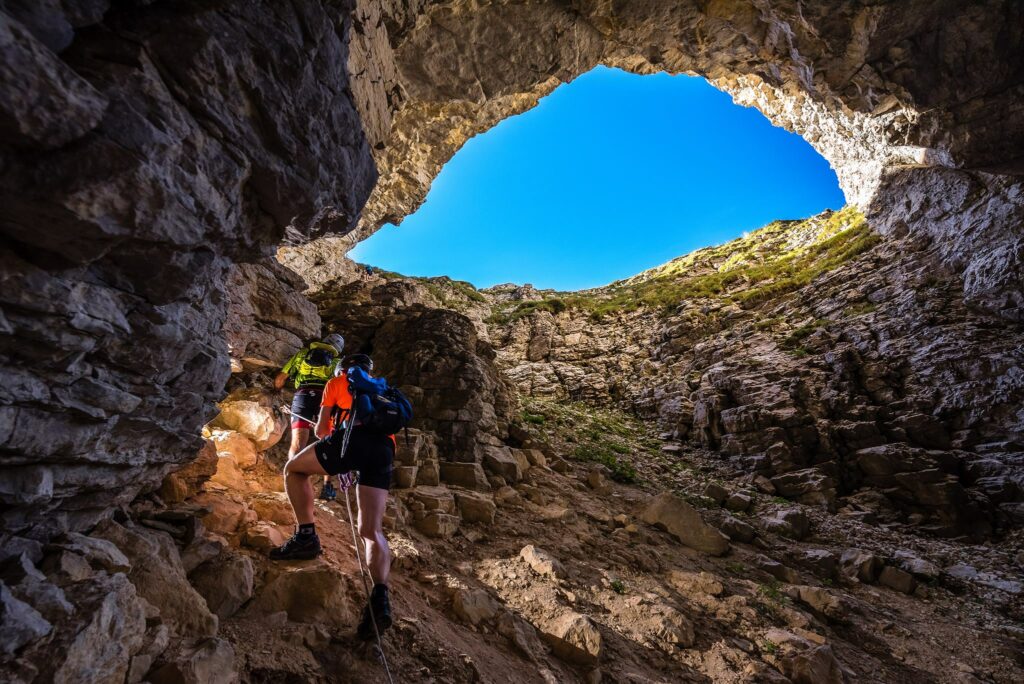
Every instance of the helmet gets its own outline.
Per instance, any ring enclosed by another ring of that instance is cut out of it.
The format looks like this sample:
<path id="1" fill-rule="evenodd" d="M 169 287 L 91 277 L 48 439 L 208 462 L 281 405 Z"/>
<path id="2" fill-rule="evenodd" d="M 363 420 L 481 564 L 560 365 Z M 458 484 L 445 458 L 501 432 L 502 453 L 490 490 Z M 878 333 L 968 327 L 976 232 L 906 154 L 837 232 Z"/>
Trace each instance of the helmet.
<path id="1" fill-rule="evenodd" d="M 325 344 L 332 346 L 339 355 L 343 351 L 345 342 L 343 336 L 335 333 L 336 334 L 330 334 L 324 337 L 322 341 Z"/>
<path id="2" fill-rule="evenodd" d="M 365 354 L 355 354 L 347 357 L 342 365 L 347 369 L 353 367 L 359 367 L 368 373 L 372 372 L 374 363 L 371 358 Z"/>

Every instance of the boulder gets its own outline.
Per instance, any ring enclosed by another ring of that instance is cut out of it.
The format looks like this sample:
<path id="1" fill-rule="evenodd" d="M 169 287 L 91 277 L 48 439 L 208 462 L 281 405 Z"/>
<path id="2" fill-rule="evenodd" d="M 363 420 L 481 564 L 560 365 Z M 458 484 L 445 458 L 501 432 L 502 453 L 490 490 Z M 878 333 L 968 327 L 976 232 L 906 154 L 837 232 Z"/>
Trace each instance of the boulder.
<path id="1" fill-rule="evenodd" d="M 83 535 L 72 532 L 67 534 L 63 542 L 56 545 L 57 547 L 83 556 L 94 568 L 105 570 L 109 573 L 130 572 L 131 565 L 127 557 L 112 543 L 105 539 Z"/>
<path id="2" fill-rule="evenodd" d="M 288 537 L 277 528 L 278 527 L 264 521 L 260 521 L 246 527 L 242 541 L 245 546 L 261 552 L 267 552 L 283 544 Z"/>
<path id="3" fill-rule="evenodd" d="M 497 508 L 492 496 L 480 493 L 460 491 L 455 494 L 460 517 L 467 522 L 481 522 L 489 525 L 493 524 Z"/>
<path id="4" fill-rule="evenodd" d="M 219 619 L 209 611 L 205 600 L 189 583 L 176 546 L 172 538 L 166 533 L 141 527 L 128 528 L 112 521 L 104 521 L 93 531 L 93 536 L 111 541 L 126 555 L 131 563 L 132 569 L 128 576 L 140 595 L 160 610 L 161 617 L 174 633 L 183 637 L 210 637 L 216 633 Z"/>
<path id="5" fill-rule="evenodd" d="M 416 519 L 415 526 L 420 532 L 429 537 L 436 538 L 450 538 L 459 530 L 459 517 L 437 511 L 430 511 L 420 518 Z"/>
<path id="6" fill-rule="evenodd" d="M 714 501 L 717 505 L 722 505 L 731 493 L 721 484 L 717 482 L 710 482 L 705 487 L 703 491 L 703 495 Z"/>
<path id="7" fill-rule="evenodd" d="M 694 628 L 690 620 L 678 610 L 670 606 L 662 604 L 649 605 L 641 604 L 630 608 L 626 613 L 631 629 L 642 639 L 671 650 L 677 647 L 690 648 L 695 642 Z"/>
<path id="8" fill-rule="evenodd" d="M 563 579 L 567 577 L 566 571 L 563 565 L 556 559 L 544 550 L 532 545 L 527 545 L 520 551 L 520 558 L 524 560 L 531 568 L 535 572 L 540 575 L 554 579 Z"/>
<path id="9" fill-rule="evenodd" d="M 860 549 L 852 548 L 844 550 L 839 559 L 839 567 L 841 575 L 848 579 L 868 583 L 875 582 L 883 565 L 882 559 L 874 554 Z"/>
<path id="10" fill-rule="evenodd" d="M 479 463 L 462 463 L 442 461 L 439 465 L 440 471 L 440 480 L 448 484 L 463 487 L 474 490 L 486 491 L 491 489 L 483 469 Z"/>
<path id="11" fill-rule="evenodd" d="M 752 499 L 748 494 L 741 492 L 736 492 L 727 497 L 724 504 L 727 509 L 734 512 L 742 512 L 748 510 L 752 503 Z"/>
<path id="12" fill-rule="evenodd" d="M 773 645 L 775 653 L 767 656 L 765 660 L 774 661 L 781 672 L 795 684 L 844 684 L 845 680 L 843 670 L 829 645 L 818 645 L 791 632 L 773 628 L 765 634 L 764 641 Z"/>
<path id="13" fill-rule="evenodd" d="M 52 625 L 36 610 L 30 605 L 16 598 L 4 582 L 0 581 L 0 615 L 2 619 L 0 623 L 0 652 L 6 655 L 12 655 L 20 649 L 31 642 L 44 637 L 52 631 Z"/>
<path id="14" fill-rule="evenodd" d="M 48 646 L 52 660 L 47 665 L 49 681 L 62 684 L 71 684 L 79 682 L 123 682 L 129 670 L 131 659 L 143 646 L 146 629 L 146 603 L 139 598 L 135 587 L 124 574 L 107 575 L 102 573 L 93 580 L 75 586 L 73 592 L 69 592 L 77 608 L 76 616 L 82 626 L 76 630 L 63 630 L 55 635 L 55 641 Z"/>
<path id="15" fill-rule="evenodd" d="M 599 663 L 602 652 L 602 637 L 596 623 L 588 616 L 573 612 L 566 612 L 544 624 L 540 630 L 542 635 L 558 657 L 571 663 L 593 668 Z"/>
<path id="16" fill-rule="evenodd" d="M 251 518 L 255 520 L 256 514 L 243 503 L 222 495 L 203 493 L 193 498 L 193 502 L 206 508 L 209 512 L 202 517 L 202 521 L 205 527 L 212 532 L 229 538 L 234 535 L 242 524 Z"/>
<path id="17" fill-rule="evenodd" d="M 300 564 L 276 564 L 271 567 L 264 586 L 246 610 L 247 615 L 251 610 L 266 615 L 285 611 L 290 621 L 316 624 L 345 625 L 354 624 L 358 618 L 348 590 L 349 581 L 344 575 L 323 560 L 315 560 Z"/>
<path id="18" fill-rule="evenodd" d="M 151 684 L 232 684 L 238 680 L 234 665 L 235 654 L 233 646 L 226 639 L 212 638 L 201 641 L 193 646 L 184 648 L 174 661 L 158 668 L 146 677 Z"/>
<path id="19" fill-rule="evenodd" d="M 168 474 L 164 479 L 158 492 L 161 498 L 168 503 L 179 503 L 192 496 L 198 494 L 204 484 L 216 471 L 218 460 L 216 446 L 213 440 L 204 440 L 204 446 L 197 454 L 195 459 L 179 470 Z"/>
<path id="20" fill-rule="evenodd" d="M 223 458 L 230 458 L 239 468 L 246 469 L 253 467 L 256 463 L 258 458 L 257 449 L 253 441 L 242 433 L 228 430 L 215 430 L 212 434 L 212 439 L 215 445 L 219 459 L 217 473 L 212 479 L 216 482 L 221 470 Z"/>
<path id="21" fill-rule="evenodd" d="M 717 529 L 705 523 L 698 511 L 680 498 L 670 493 L 663 493 L 652 498 L 639 516 L 642 521 L 667 531 L 684 544 L 701 552 L 717 556 L 723 555 L 729 551 L 729 539 Z"/>
<path id="22" fill-rule="evenodd" d="M 912 553 L 906 550 L 898 550 L 895 554 L 895 559 L 900 568 L 917 578 L 926 581 L 930 581 L 938 578 L 941 572 L 940 568 L 936 565 L 930 562 L 917 557 Z"/>
<path id="23" fill-rule="evenodd" d="M 218 404 L 221 413 L 208 425 L 212 429 L 218 428 L 239 433 L 250 439 L 257 451 L 267 451 L 279 442 L 288 426 L 288 420 L 274 409 L 274 397 L 258 389 L 245 389 L 234 391 Z"/>
<path id="24" fill-rule="evenodd" d="M 742 543 L 751 543 L 757 535 L 757 531 L 754 527 L 743 521 L 731 515 L 727 514 L 723 516 L 720 526 L 721 530 L 732 540 Z"/>
<path id="25" fill-rule="evenodd" d="M 810 468 L 802 470 L 792 471 L 771 478 L 771 482 L 779 494 L 785 497 L 793 499 L 807 505 L 822 505 L 830 508 L 834 506 L 836 498 L 836 483 L 834 479 L 824 473 L 818 468 Z"/>
<path id="26" fill-rule="evenodd" d="M 504 478 L 507 482 L 514 483 L 519 481 L 522 477 L 523 471 L 522 462 L 513 455 L 512 450 L 507 447 L 501 447 L 489 446 L 484 449 L 483 465 L 489 471 Z"/>
<path id="27" fill-rule="evenodd" d="M 816 612 L 834 620 L 843 618 L 846 612 L 840 597 L 821 587 L 798 585 L 787 588 L 786 593 L 802 602 Z"/>
<path id="28" fill-rule="evenodd" d="M 210 610 L 222 620 L 234 615 L 253 595 L 254 585 L 254 565 L 248 556 L 233 552 L 228 552 L 201 565 L 190 574 L 189 579 L 194 587 L 205 600 Z"/>
<path id="29" fill-rule="evenodd" d="M 762 525 L 767 531 L 797 540 L 801 540 L 809 536 L 811 529 L 810 519 L 800 509 L 783 509 L 761 519 Z"/>
<path id="30" fill-rule="evenodd" d="M 878 583 L 905 594 L 912 594 L 918 583 L 911 574 L 898 568 L 891 566 L 885 566 L 882 571 L 878 579 Z"/>
<path id="31" fill-rule="evenodd" d="M 455 591 L 453 598 L 453 608 L 456 615 L 464 622 L 475 625 L 492 620 L 497 615 L 499 606 L 491 597 L 487 590 L 460 588 Z"/>
<path id="32" fill-rule="evenodd" d="M 253 495 L 247 499 L 248 504 L 256 514 L 260 520 L 280 525 L 293 525 L 295 520 L 293 510 L 285 492 L 268 492 Z"/>

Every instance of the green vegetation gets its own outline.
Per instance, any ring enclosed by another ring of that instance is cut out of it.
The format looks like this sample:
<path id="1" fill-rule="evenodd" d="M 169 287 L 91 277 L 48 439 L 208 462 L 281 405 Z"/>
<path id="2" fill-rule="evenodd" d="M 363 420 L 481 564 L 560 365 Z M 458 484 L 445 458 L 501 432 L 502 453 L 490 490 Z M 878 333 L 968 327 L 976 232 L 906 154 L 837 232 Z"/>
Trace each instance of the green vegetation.
<path id="1" fill-rule="evenodd" d="M 445 307 L 457 310 L 465 309 L 468 302 L 487 303 L 487 299 L 470 282 L 455 280 L 447 276 L 432 277 L 408 276 L 395 272 L 381 269 L 377 269 L 375 273 L 389 280 L 411 280 L 421 283 L 429 293 Z"/>
<path id="2" fill-rule="evenodd" d="M 771 655 L 777 655 L 780 649 L 779 645 L 767 639 L 762 639 L 760 643 L 760 649 L 765 653 Z"/>
<path id="3" fill-rule="evenodd" d="M 844 311 L 844 315 L 848 317 L 854 317 L 874 312 L 877 308 L 877 304 L 867 302 L 857 304 L 847 307 Z"/>
<path id="4" fill-rule="evenodd" d="M 547 297 L 541 300 L 517 303 L 514 307 L 494 312 L 489 323 L 507 323 L 539 311 L 555 314 L 571 309 L 586 312 L 596 321 L 610 315 L 644 308 L 669 313 L 686 301 L 707 299 L 733 302 L 745 308 L 751 308 L 794 291 L 808 284 L 818 276 L 839 266 L 872 248 L 881 239 L 869 227 L 864 218 L 854 207 L 847 207 L 824 218 L 817 217 L 801 221 L 777 221 L 749 235 L 718 247 L 702 249 L 627 280 L 594 290 Z"/>
<path id="5" fill-rule="evenodd" d="M 613 480 L 624 483 L 634 483 L 637 479 L 637 472 L 632 465 L 618 457 L 610 444 L 592 443 L 576 447 L 572 453 L 572 457 L 578 460 L 600 463 L 609 468 Z"/>
<path id="6" fill-rule="evenodd" d="M 612 590 L 616 593 L 621 595 L 626 593 L 626 586 L 624 582 L 618 579 L 616 579 L 611 581 L 610 585 Z"/>
<path id="7" fill-rule="evenodd" d="M 520 415 L 526 428 L 542 440 L 553 444 L 570 458 L 581 461 L 601 464 L 607 467 L 613 480 L 624 483 L 635 483 L 641 479 L 638 468 L 656 461 L 660 456 L 660 441 L 650 433 L 650 428 L 640 421 L 613 409 L 599 409 L 579 402 L 523 397 Z"/>

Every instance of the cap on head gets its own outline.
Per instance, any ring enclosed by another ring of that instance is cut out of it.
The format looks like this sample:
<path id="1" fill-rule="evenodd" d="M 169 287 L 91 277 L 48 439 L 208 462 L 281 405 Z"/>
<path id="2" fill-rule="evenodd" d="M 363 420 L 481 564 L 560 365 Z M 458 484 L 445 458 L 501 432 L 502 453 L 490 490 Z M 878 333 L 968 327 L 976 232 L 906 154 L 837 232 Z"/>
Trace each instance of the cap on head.
<path id="1" fill-rule="evenodd" d="M 343 364 L 345 368 L 358 367 L 369 373 L 373 371 L 373 361 L 367 354 L 355 354 L 347 357 Z"/>
<path id="2" fill-rule="evenodd" d="M 339 355 L 343 351 L 345 342 L 342 335 L 334 333 L 328 335 L 323 338 L 322 342 L 333 347 Z"/>

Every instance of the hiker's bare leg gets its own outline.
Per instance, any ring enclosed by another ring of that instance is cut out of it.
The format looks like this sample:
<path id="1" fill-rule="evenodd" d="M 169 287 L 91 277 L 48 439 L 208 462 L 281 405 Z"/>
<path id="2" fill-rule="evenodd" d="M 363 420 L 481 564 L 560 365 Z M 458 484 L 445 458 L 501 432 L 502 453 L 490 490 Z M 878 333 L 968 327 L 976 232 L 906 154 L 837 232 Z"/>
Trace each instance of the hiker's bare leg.
<path id="1" fill-rule="evenodd" d="M 295 457 L 308 443 L 310 434 L 310 428 L 291 428 L 291 441 L 289 449 L 289 460 Z"/>
<path id="2" fill-rule="evenodd" d="M 387 584 L 390 576 L 391 552 L 386 538 L 383 532 L 382 525 L 388 494 L 388 490 L 358 484 L 357 488 L 358 516 L 358 532 L 364 543 L 367 563 L 374 584 Z"/>
<path id="3" fill-rule="evenodd" d="M 287 462 L 284 469 L 284 486 L 295 515 L 297 524 L 308 524 L 314 522 L 314 504 L 313 491 L 309 475 L 327 475 L 316 458 L 314 445 L 310 445 L 301 451 Z"/>

